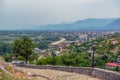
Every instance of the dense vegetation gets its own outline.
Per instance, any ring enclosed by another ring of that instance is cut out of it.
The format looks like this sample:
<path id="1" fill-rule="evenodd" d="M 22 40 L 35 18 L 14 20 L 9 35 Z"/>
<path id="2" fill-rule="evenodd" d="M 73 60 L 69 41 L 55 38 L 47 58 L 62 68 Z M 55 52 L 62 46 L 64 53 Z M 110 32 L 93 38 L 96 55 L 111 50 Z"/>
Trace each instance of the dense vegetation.
<path id="1" fill-rule="evenodd" d="M 49 33 L 36 33 L 26 32 L 23 34 L 27 34 L 28 35 L 27 39 L 24 39 L 24 37 L 20 38 L 19 37 L 23 36 L 17 33 L 17 39 L 13 41 L 15 43 L 10 43 L 2 41 L 0 43 L 0 55 L 1 53 L 4 57 L 6 61 L 11 61 L 13 58 L 14 55 L 16 58 L 17 59 L 25 61 L 29 59 L 30 63 L 36 64 L 39 65 L 57 65 L 72 66 L 76 66 L 89 67 L 91 66 L 92 54 L 92 46 L 93 42 L 96 46 L 95 47 L 95 61 L 94 65 L 97 67 L 102 68 L 104 68 L 106 62 L 116 62 L 117 60 L 118 55 L 120 55 L 120 38 L 119 33 L 118 33 L 107 35 L 103 37 L 99 37 L 94 40 L 93 40 L 86 42 L 78 44 L 76 43 L 71 43 L 71 45 L 63 48 L 66 51 L 61 54 L 62 55 L 56 56 L 54 54 L 50 55 L 48 55 L 48 53 L 53 52 L 60 49 L 53 47 L 54 49 L 48 47 L 50 43 L 55 41 L 59 40 L 60 37 L 64 37 L 68 40 L 76 40 L 78 35 L 76 36 L 71 37 L 69 36 L 74 34 L 73 33 L 69 34 L 69 32 L 67 33 L 68 32 L 62 33 L 64 32 L 57 34 L 59 33 L 55 34 L 54 32 L 50 34 Z M 36 43 L 36 47 L 40 49 L 44 50 L 47 52 L 39 53 L 37 54 L 33 53 L 33 43 Z M 39 57 L 41 54 L 44 55 L 45 55 L 46 53 L 47 57 L 41 58 Z M 96 35 L 91 35 L 90 37 L 91 39 L 91 36 L 95 36 Z M 63 34 L 67 34 L 68 35 L 63 35 Z M 75 35 L 77 34 L 75 33 L 74 33 Z M 30 53 L 29 51 L 30 48 Z M 35 33 L 35 37 L 34 35 Z M 32 55 L 31 53 L 32 51 Z M 63 36 L 60 36 L 61 35 Z M 31 42 L 32 41 L 34 42 Z M 25 57 L 26 56 L 28 57 Z"/>
<path id="2" fill-rule="evenodd" d="M 25 36 L 21 37 L 23 38 L 17 39 L 15 40 L 13 44 L 13 54 L 15 54 L 15 57 L 22 56 L 24 59 L 25 57 L 26 64 L 28 62 L 30 57 L 34 52 L 33 53 L 35 46 L 35 45 L 29 37 Z"/>
<path id="3" fill-rule="evenodd" d="M 95 40 L 94 40 L 80 44 L 80 45 L 73 43 L 72 42 L 71 46 L 67 47 L 64 48 L 71 50 L 67 53 L 59 56 L 54 56 L 54 55 L 50 57 L 43 58 L 39 60 L 38 60 L 36 64 L 40 64 L 41 66 L 41 64 L 48 65 L 46 64 L 53 65 L 51 64 L 58 65 L 72 66 L 76 66 L 89 67 L 91 66 L 92 54 L 92 46 L 93 42 L 96 46 L 94 47 L 96 48 L 95 51 L 95 60 L 94 65 L 97 67 L 101 68 L 105 68 L 105 63 L 110 62 L 115 62 L 116 64 L 118 55 L 120 55 L 120 38 L 119 34 L 113 34 L 115 35 L 110 35 L 104 38 L 100 37 Z"/>
<path id="4" fill-rule="evenodd" d="M 52 57 L 48 57 L 40 59 L 37 63 L 39 65 L 58 65 L 71 66 L 75 66 L 88 67 L 90 66 L 90 62 L 88 56 L 87 57 L 85 53 L 78 53 L 80 54 L 73 52 L 69 54 L 64 54 L 60 56 L 57 56 L 53 55 Z"/>

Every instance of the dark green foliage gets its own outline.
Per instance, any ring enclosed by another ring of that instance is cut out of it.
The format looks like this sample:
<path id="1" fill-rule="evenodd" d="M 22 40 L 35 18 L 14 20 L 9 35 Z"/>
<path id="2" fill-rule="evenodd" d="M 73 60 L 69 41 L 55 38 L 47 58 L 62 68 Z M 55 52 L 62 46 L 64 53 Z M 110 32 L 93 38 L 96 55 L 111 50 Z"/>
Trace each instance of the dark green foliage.
<path id="1" fill-rule="evenodd" d="M 33 53 L 30 57 L 29 62 L 30 60 L 30 63 L 34 64 L 35 62 L 36 61 L 37 61 L 39 56 L 37 55 L 39 54 Z"/>
<path id="2" fill-rule="evenodd" d="M 95 58 L 96 66 L 99 67 L 104 68 L 105 64 L 105 63 L 110 62 L 116 62 L 117 59 L 113 56 L 103 55 L 101 56 L 99 56 Z"/>
<path id="3" fill-rule="evenodd" d="M 51 65 L 52 63 L 52 57 L 45 57 L 47 58 L 43 58 L 39 60 L 38 59 L 37 66 L 38 64 L 41 65 Z"/>
<path id="4" fill-rule="evenodd" d="M 106 62 L 107 62 L 105 58 L 105 61 L 103 58 L 102 60 L 103 56 L 98 56 L 100 57 L 96 57 L 95 62 L 96 66 L 98 67 L 102 67 L 103 68 Z"/>
<path id="5" fill-rule="evenodd" d="M 25 58 L 23 56 L 19 56 L 18 55 L 17 60 L 25 61 Z"/>
<path id="6" fill-rule="evenodd" d="M 14 55 L 12 54 L 7 54 L 3 55 L 3 56 L 6 62 L 11 62 Z"/>
<path id="7" fill-rule="evenodd" d="M 85 53 L 78 53 L 80 54 L 76 53 L 73 52 L 69 54 L 65 54 L 60 56 L 55 56 L 54 59 L 54 65 L 58 65 L 71 66 L 75 66 L 88 67 L 90 66 L 90 62 L 88 58 L 86 58 Z M 38 59 L 37 65 L 48 65 L 46 64 L 52 65 L 53 63 L 53 58 L 51 57 L 45 57 L 47 58 L 43 58 L 39 60 Z"/>
<path id="8" fill-rule="evenodd" d="M 47 49 L 48 47 L 48 45 L 49 43 L 45 41 L 39 41 L 39 43 L 37 45 L 38 48 L 41 49 Z"/>
<path id="9" fill-rule="evenodd" d="M 15 40 L 13 44 L 13 53 L 14 53 L 16 57 L 21 56 L 25 58 L 26 64 L 27 62 L 32 54 L 33 54 L 33 50 L 35 46 L 35 45 L 29 37 L 25 36 L 21 37 L 23 38 L 17 39 Z"/>

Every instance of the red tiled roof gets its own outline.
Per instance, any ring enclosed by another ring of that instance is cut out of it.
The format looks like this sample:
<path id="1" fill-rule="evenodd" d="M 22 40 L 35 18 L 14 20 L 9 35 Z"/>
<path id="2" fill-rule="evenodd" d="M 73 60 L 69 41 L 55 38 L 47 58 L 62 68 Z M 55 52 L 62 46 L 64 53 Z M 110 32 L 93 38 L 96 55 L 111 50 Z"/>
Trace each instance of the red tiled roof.
<path id="1" fill-rule="evenodd" d="M 61 46 L 61 47 L 65 45 L 61 44 L 57 44 L 54 46 Z"/>
<path id="2" fill-rule="evenodd" d="M 119 64 L 113 63 L 107 62 L 109 63 L 104 64 L 107 66 L 111 66 L 115 67 L 120 66 Z"/>
<path id="3" fill-rule="evenodd" d="M 55 46 L 61 47 L 68 46 L 70 44 L 56 44 Z"/>

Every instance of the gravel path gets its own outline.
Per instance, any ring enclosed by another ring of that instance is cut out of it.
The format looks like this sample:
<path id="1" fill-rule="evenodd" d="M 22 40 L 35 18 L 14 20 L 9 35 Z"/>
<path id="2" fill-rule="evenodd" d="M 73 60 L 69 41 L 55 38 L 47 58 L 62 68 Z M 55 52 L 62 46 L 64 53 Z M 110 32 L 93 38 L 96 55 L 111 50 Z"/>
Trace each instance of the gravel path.
<path id="1" fill-rule="evenodd" d="M 87 75 L 74 73 L 60 71 L 45 69 L 47 70 L 43 69 L 35 69 L 27 68 L 23 68 L 21 69 L 25 72 L 35 80 L 100 80 L 102 79 L 95 78 Z"/>

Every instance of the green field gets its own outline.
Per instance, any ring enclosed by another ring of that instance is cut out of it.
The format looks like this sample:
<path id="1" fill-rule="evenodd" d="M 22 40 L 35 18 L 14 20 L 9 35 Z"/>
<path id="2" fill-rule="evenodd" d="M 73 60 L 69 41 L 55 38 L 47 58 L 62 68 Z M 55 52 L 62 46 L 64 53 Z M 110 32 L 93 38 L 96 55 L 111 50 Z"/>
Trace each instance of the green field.
<path id="1" fill-rule="evenodd" d="M 11 36 L 3 35 L 1 36 L 0 37 L 0 41 L 3 42 L 7 43 L 11 43 L 16 39 L 18 38 L 16 37 Z"/>

